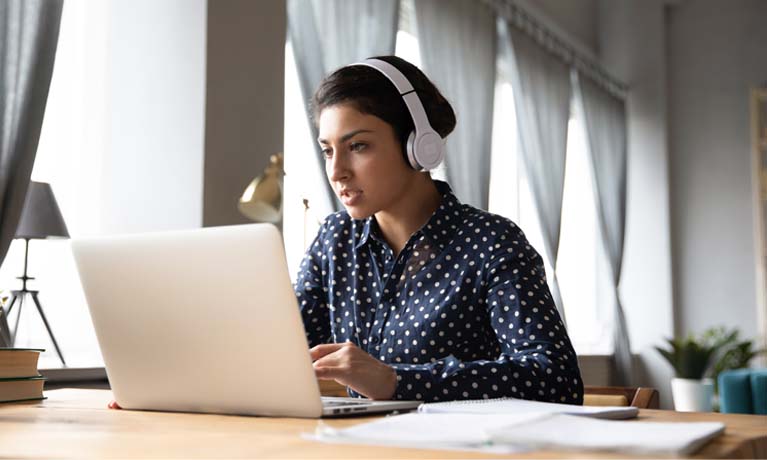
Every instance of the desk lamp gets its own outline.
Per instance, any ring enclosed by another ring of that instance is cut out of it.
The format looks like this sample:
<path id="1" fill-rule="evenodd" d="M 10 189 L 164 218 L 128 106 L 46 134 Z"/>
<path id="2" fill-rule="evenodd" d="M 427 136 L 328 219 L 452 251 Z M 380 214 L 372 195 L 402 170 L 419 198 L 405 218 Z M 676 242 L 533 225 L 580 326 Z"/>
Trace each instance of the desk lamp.
<path id="1" fill-rule="evenodd" d="M 38 297 L 39 291 L 27 289 L 27 281 L 36 279 L 28 275 L 28 262 L 29 244 L 31 239 L 68 238 L 69 236 L 66 226 L 49 183 L 33 182 L 29 186 L 15 238 L 25 239 L 24 271 L 23 276 L 17 278 L 22 280 L 22 290 L 11 290 L 11 297 L 5 317 L 9 317 L 14 306 L 18 301 L 18 310 L 14 327 L 10 338 L 12 346 L 15 341 L 21 315 L 21 310 L 27 297 L 33 301 L 42 319 L 62 364 L 66 365 L 65 361 L 45 315 Z"/>
<path id="2" fill-rule="evenodd" d="M 243 215 L 255 221 L 279 224 L 282 219 L 283 181 L 284 172 L 283 165 L 283 153 L 278 153 L 270 157 L 270 163 L 261 175 L 255 178 L 247 187 L 239 200 L 238 208 Z"/>
<path id="3" fill-rule="evenodd" d="M 283 178 L 285 174 L 283 166 L 283 153 L 278 153 L 270 157 L 270 163 L 261 175 L 255 178 L 244 191 L 238 205 L 241 214 L 257 222 L 267 222 L 279 225 L 282 220 L 283 188 Z M 303 198 L 304 212 L 303 247 L 306 248 L 307 234 L 307 222 L 309 210 L 309 199 Z M 317 225 L 321 225 L 321 221 L 317 220 Z"/>

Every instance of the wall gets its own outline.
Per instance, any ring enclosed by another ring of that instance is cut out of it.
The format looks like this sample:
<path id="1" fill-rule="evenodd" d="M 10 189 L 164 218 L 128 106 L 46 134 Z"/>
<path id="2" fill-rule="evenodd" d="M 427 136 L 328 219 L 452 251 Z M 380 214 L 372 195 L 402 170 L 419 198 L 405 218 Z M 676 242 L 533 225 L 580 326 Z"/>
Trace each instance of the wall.
<path id="1" fill-rule="evenodd" d="M 598 0 L 515 0 L 519 5 L 532 14 L 537 14 L 541 17 L 546 18 L 549 26 L 553 26 L 559 29 L 570 37 L 578 41 L 577 45 L 595 54 L 599 50 L 598 23 Z"/>
<path id="2" fill-rule="evenodd" d="M 748 337 L 756 334 L 755 286 L 748 111 L 748 86 L 767 80 L 767 60 L 759 58 L 767 41 L 767 32 L 757 18 L 767 17 L 767 3 L 756 1 L 727 2 L 703 0 L 676 2 L 621 0 L 602 0 L 600 4 L 600 56 L 606 69 L 631 86 L 626 106 L 629 113 L 629 205 L 621 292 L 630 326 L 632 348 L 638 355 L 639 382 L 660 389 L 662 407 L 670 407 L 670 368 L 651 347 L 667 336 L 699 332 L 708 327 L 721 324 L 738 327 Z"/>
<path id="3" fill-rule="evenodd" d="M 205 34 L 206 0 L 167 0 L 160 2 L 149 0 L 112 0 L 109 5 L 109 46 L 107 66 L 107 120 L 106 152 L 103 157 L 102 196 L 102 229 L 105 234 L 200 227 L 202 219 L 202 181 L 205 78 Z"/>
<path id="4" fill-rule="evenodd" d="M 599 46 L 598 33 L 598 0 L 512 0 L 526 12 L 559 36 L 567 41 L 570 46 L 589 58 L 596 58 Z"/>
<path id="5" fill-rule="evenodd" d="M 677 333 L 699 332 L 708 327 L 721 324 L 738 327 L 744 335 L 752 337 L 757 333 L 755 258 L 753 230 L 749 109 L 749 87 L 767 81 L 767 26 L 767 2 L 760 0 L 697 0 L 681 2 L 669 11 L 669 64 L 670 140 L 672 183 L 672 206 L 675 211 L 672 218 L 676 289 Z"/>
<path id="6" fill-rule="evenodd" d="M 225 225 L 251 222 L 237 212 L 237 201 L 250 181 L 266 167 L 270 155 L 283 151 L 284 75 L 284 52 L 286 32 L 286 0 L 228 0 L 209 2 L 207 28 L 207 75 L 203 216 L 203 226 Z"/>
<path id="7" fill-rule="evenodd" d="M 283 128 L 284 47 L 286 20 L 284 0 L 246 1 L 166 0 L 162 2 L 115 0 L 110 3 L 110 58 L 108 63 L 110 94 L 108 149 L 110 153 L 104 161 L 105 233 L 159 230 L 249 222 L 237 212 L 236 203 L 244 188 L 268 163 L 269 156 L 282 150 Z"/>
<path id="8" fill-rule="evenodd" d="M 65 1 L 55 66 L 32 179 L 51 183 L 72 238 L 119 233 L 199 227 L 202 219 L 202 182 L 205 73 L 205 0 L 112 0 L 108 2 L 69 0 Z M 30 242 L 29 273 L 36 278 L 29 288 L 39 289 L 41 304 L 68 365 L 74 368 L 104 366 L 101 358 L 68 240 L 40 241 Z M 36 309 L 29 302 L 21 309 L 15 307 L 14 316 L 21 310 L 16 346 L 46 348 L 39 362 L 41 369 L 61 366 Z M 20 287 L 16 278 L 23 270 L 24 244 L 15 240 L 0 270 L 0 290 Z"/>

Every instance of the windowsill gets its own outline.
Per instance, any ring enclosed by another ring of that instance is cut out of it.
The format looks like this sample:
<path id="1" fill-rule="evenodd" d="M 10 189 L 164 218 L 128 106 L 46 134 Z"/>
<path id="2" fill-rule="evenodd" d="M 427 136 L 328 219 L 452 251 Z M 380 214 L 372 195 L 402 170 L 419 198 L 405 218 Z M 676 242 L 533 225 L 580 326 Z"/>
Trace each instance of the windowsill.
<path id="1" fill-rule="evenodd" d="M 103 367 L 71 367 L 66 368 L 40 369 L 40 372 L 46 379 L 44 390 L 51 390 L 63 388 L 109 389 L 110 387 L 106 372 Z"/>
<path id="2" fill-rule="evenodd" d="M 582 354 L 577 356 L 582 379 L 585 385 L 596 386 L 610 386 L 612 380 L 613 356 L 608 354 Z"/>
<path id="3" fill-rule="evenodd" d="M 107 375 L 104 367 L 84 367 L 82 368 L 62 368 L 40 369 L 40 374 L 47 378 L 47 383 L 56 384 L 72 382 L 107 381 Z"/>

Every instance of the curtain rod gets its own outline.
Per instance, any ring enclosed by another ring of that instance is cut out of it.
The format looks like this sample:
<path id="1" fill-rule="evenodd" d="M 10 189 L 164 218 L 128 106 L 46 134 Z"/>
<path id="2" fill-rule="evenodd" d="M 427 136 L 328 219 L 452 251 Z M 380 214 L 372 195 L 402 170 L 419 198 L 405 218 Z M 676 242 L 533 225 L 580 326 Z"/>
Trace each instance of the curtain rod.
<path id="1" fill-rule="evenodd" d="M 583 55 L 547 27 L 542 24 L 512 0 L 481 0 L 492 8 L 497 14 L 507 20 L 509 24 L 526 34 L 547 51 L 576 69 L 580 73 L 622 100 L 626 100 L 627 85 L 613 77 L 598 64 L 591 59 Z"/>

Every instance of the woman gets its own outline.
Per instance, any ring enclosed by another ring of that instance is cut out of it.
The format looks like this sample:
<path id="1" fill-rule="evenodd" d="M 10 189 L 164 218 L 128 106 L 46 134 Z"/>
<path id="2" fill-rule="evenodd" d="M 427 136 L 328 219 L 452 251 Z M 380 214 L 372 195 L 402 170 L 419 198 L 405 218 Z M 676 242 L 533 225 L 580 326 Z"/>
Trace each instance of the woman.
<path id="1" fill-rule="evenodd" d="M 302 262 L 295 287 L 318 379 L 332 379 L 348 387 L 350 394 L 375 399 L 412 399 L 431 401 L 509 397 L 581 404 L 583 390 L 576 356 L 548 290 L 541 258 L 526 240 L 521 230 L 510 220 L 460 203 L 446 183 L 433 180 L 407 145 L 412 131 L 421 123 L 408 94 L 416 94 L 433 130 L 444 139 L 457 124 L 452 107 L 419 69 L 398 57 L 388 56 L 339 69 L 322 81 L 313 98 L 314 117 L 324 157 L 327 177 L 346 210 L 328 216 Z M 392 73 L 399 71 L 408 82 L 396 84 Z M 434 149 L 426 147 L 426 163 L 432 162 Z M 401 88 L 411 83 L 414 93 Z M 395 67 L 387 75 L 386 63 Z"/>

